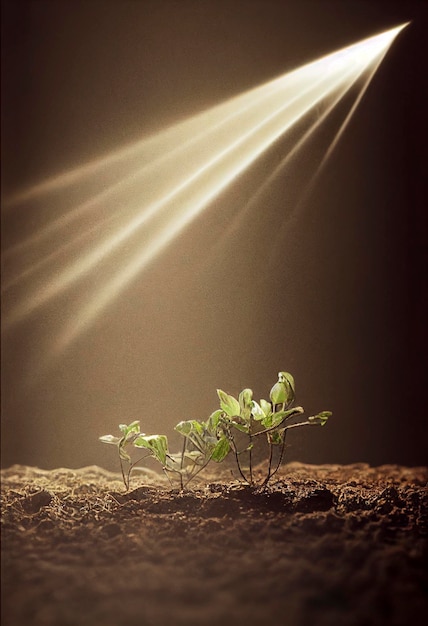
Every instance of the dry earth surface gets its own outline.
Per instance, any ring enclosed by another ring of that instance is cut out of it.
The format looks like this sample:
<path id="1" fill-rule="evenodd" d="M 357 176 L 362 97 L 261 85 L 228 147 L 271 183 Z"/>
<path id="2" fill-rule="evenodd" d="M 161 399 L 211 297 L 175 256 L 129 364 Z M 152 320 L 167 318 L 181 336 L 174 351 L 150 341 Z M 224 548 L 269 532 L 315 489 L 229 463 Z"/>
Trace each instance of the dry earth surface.
<path id="1" fill-rule="evenodd" d="M 189 491 L 172 491 L 160 476 L 148 472 L 133 479 L 130 493 L 125 493 L 120 476 L 95 467 L 46 471 L 17 465 L 2 471 L 2 626 L 307 626 L 418 626 L 426 623 L 428 603 L 427 542 L 427 490 L 428 468 L 408 468 L 396 466 L 370 467 L 364 464 L 312 466 L 294 463 L 283 466 L 274 483 L 265 489 L 244 486 L 226 476 L 208 474 Z"/>

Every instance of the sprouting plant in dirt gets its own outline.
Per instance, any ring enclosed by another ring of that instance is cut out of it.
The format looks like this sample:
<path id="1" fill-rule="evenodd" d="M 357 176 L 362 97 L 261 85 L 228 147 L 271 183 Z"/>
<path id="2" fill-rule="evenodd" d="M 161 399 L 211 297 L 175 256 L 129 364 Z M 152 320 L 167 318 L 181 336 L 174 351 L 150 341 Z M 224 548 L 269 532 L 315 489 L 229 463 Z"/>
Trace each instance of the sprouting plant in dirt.
<path id="1" fill-rule="evenodd" d="M 153 457 L 161 464 L 164 471 L 172 483 L 176 479 L 181 489 L 185 488 L 190 481 L 212 461 L 221 462 L 229 452 L 230 446 L 226 436 L 219 433 L 218 426 L 220 410 L 210 416 L 205 422 L 194 420 L 181 421 L 174 428 L 184 437 L 181 451 L 177 453 L 169 452 L 167 436 L 163 435 L 146 435 L 140 432 L 140 421 L 135 421 L 128 425 L 123 424 L 119 425 L 122 437 L 107 435 L 100 437 L 101 442 L 117 445 L 123 480 L 127 490 L 129 489 L 131 472 L 138 463 L 149 456 Z M 147 454 L 135 461 L 131 461 L 131 456 L 126 449 L 128 445 L 147 450 Z"/>
<path id="2" fill-rule="evenodd" d="M 217 390 L 222 411 L 221 425 L 230 443 L 241 478 L 250 484 L 254 484 L 253 467 L 253 448 L 258 438 L 266 435 L 269 453 L 267 474 L 262 483 L 266 485 L 279 469 L 284 457 L 286 436 L 287 431 L 293 428 L 309 425 L 324 425 L 331 415 L 331 411 L 323 411 L 313 416 L 308 417 L 306 421 L 291 422 L 292 418 L 303 415 L 304 411 L 301 406 L 291 407 L 295 399 L 295 384 L 293 376 L 287 372 L 279 372 L 277 381 L 270 391 L 270 401 L 262 399 L 259 403 L 253 400 L 253 393 L 251 389 L 244 389 L 237 399 L 221 390 Z M 244 433 L 247 437 L 246 445 L 239 450 L 236 440 L 236 431 Z M 241 459 L 241 455 L 248 452 L 248 469 L 246 474 Z M 274 465 L 274 449 L 279 449 L 278 457 Z"/>
<path id="3" fill-rule="evenodd" d="M 307 425 L 324 425 L 331 415 L 331 411 L 323 411 L 302 421 L 293 421 L 293 418 L 299 417 L 305 412 L 301 406 L 291 407 L 295 399 L 295 385 L 293 376 L 287 372 L 279 372 L 277 381 L 269 393 L 270 401 L 262 399 L 259 403 L 253 400 L 253 393 L 251 389 L 245 388 L 236 398 L 219 389 L 217 393 L 220 403 L 220 408 L 213 412 L 206 421 L 192 420 L 181 421 L 174 428 L 183 438 L 181 450 L 176 453 L 169 452 L 168 441 L 166 435 L 147 435 L 141 432 L 139 421 L 119 425 L 121 436 L 106 435 L 99 438 L 103 442 L 117 446 L 125 489 L 129 489 L 131 472 L 138 463 L 149 456 L 155 458 L 161 465 L 171 484 L 177 483 L 182 490 L 212 461 L 221 463 L 230 453 L 234 456 L 239 474 L 242 480 L 251 485 L 256 484 L 254 474 L 253 449 L 261 437 L 266 437 L 269 453 L 267 473 L 261 483 L 265 486 L 278 471 L 284 458 L 286 434 L 290 429 Z M 127 449 L 130 445 L 136 448 L 145 450 L 147 454 L 133 462 Z"/>

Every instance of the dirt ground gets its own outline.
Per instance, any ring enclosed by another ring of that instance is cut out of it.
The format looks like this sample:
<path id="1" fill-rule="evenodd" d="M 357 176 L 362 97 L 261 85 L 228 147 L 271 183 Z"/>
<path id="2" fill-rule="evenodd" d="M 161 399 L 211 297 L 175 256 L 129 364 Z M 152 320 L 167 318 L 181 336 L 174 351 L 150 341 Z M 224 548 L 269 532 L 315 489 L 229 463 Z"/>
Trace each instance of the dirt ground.
<path id="1" fill-rule="evenodd" d="M 95 467 L 46 471 L 17 465 L 2 471 L 2 626 L 310 626 L 418 626 L 426 623 L 428 605 L 427 490 L 428 468 L 407 468 L 396 466 L 369 467 L 365 464 L 312 466 L 295 463 L 286 465 L 268 489 L 248 488 L 227 476 L 207 475 L 191 489 L 181 493 L 170 489 L 162 477 L 149 472 L 133 479 L 130 492 L 125 494 L 120 476 Z"/>

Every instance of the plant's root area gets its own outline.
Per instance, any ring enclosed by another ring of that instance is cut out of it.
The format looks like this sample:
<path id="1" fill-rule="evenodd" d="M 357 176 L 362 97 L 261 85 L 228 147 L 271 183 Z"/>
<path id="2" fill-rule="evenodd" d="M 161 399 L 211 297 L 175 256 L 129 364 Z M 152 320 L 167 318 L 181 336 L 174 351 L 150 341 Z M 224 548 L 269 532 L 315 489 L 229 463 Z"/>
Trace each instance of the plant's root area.
<path id="1" fill-rule="evenodd" d="M 312 466 L 295 463 L 284 466 L 267 489 L 253 488 L 210 474 L 182 493 L 170 489 L 162 477 L 147 473 L 131 480 L 132 490 L 126 494 L 118 476 L 95 467 L 46 471 L 17 465 L 2 471 L 3 513 L 2 522 L 3 586 L 2 621 L 3 626 L 408 626 L 425 625 L 428 605 L 427 490 L 428 469 L 391 466 L 372 468 L 363 464 L 344 466 Z"/>

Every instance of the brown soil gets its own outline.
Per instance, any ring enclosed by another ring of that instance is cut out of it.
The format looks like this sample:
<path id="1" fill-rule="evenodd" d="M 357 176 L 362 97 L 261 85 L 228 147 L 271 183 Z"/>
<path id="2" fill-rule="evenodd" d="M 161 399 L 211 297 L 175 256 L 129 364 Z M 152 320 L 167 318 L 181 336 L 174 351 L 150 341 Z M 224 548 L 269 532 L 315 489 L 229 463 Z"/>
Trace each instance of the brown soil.
<path id="1" fill-rule="evenodd" d="M 212 475 L 185 492 L 171 491 L 161 477 L 148 472 L 132 482 L 133 490 L 125 495 L 119 476 L 95 467 L 46 471 L 16 465 L 2 472 L 3 509 L 2 528 L 3 589 L 2 626 L 256 626 L 260 625 L 285 626 L 400 626 L 425 624 L 428 606 L 427 545 L 427 468 L 388 466 L 373 468 L 363 464 L 344 466 L 312 466 L 294 463 L 284 466 L 277 480 L 267 490 L 253 489 Z"/>

